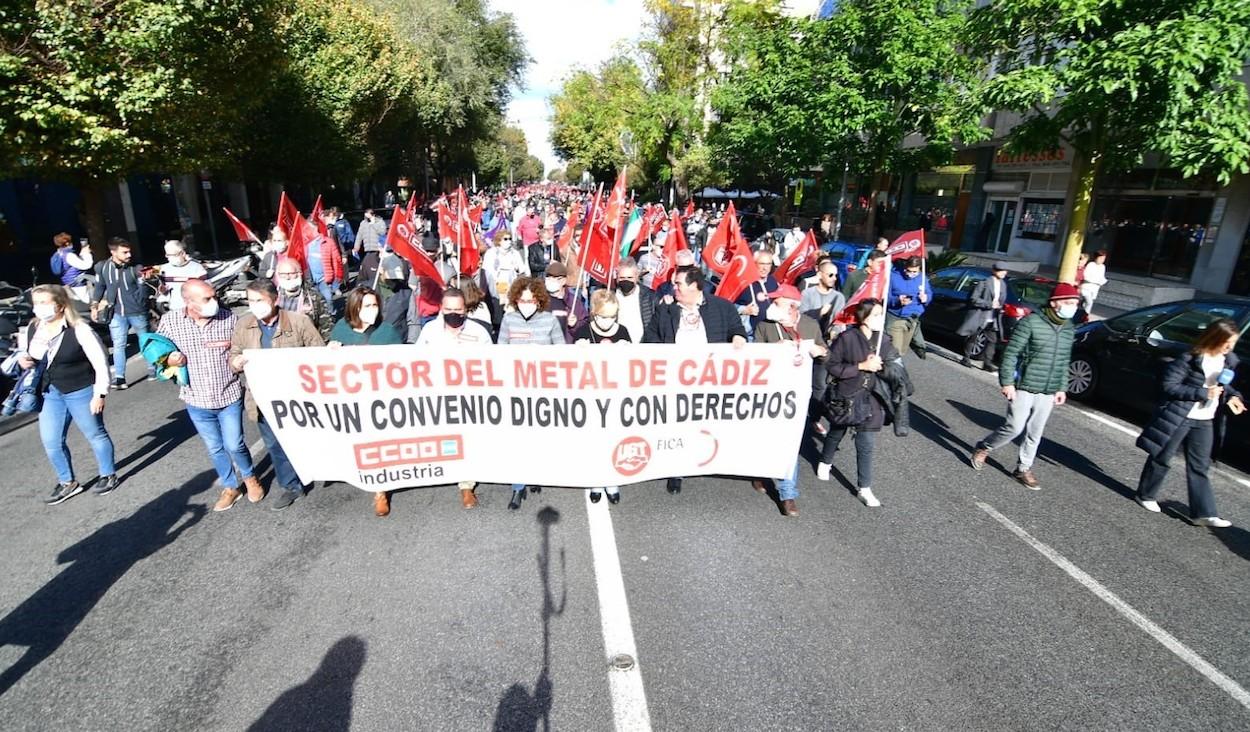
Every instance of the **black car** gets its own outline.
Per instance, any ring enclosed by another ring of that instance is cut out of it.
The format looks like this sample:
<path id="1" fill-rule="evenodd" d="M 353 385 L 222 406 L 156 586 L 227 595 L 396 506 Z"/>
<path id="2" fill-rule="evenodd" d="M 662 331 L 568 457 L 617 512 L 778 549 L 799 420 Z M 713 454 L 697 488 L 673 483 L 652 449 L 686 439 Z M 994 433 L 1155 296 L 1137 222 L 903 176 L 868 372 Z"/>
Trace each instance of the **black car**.
<path id="1" fill-rule="evenodd" d="M 929 276 L 933 289 L 933 298 L 920 319 L 925 334 L 958 338 L 957 333 L 967 314 L 967 303 L 977 284 L 991 276 L 991 269 L 971 266 L 955 266 L 940 270 Z M 1003 310 L 1003 331 L 1000 335 L 1000 354 L 1014 327 L 1021 319 L 1045 306 L 1056 283 L 1046 278 L 1018 275 L 1006 277 L 1007 295 Z M 978 359 L 984 349 L 984 343 L 978 343 L 970 357 Z"/>
<path id="2" fill-rule="evenodd" d="M 1175 302 L 1147 307 L 1105 320 L 1086 324 L 1078 328 L 1069 373 L 1068 394 L 1077 399 L 1087 399 L 1099 395 L 1143 411 L 1151 410 L 1159 399 L 1159 381 L 1166 363 L 1189 350 L 1207 326 L 1216 319 L 1227 318 L 1236 321 L 1243 334 L 1250 321 L 1250 298 L 1215 297 Z M 1233 385 L 1244 393 L 1250 386 L 1250 369 L 1241 368 Z M 1242 339 L 1236 344 L 1235 353 L 1250 367 L 1250 340 Z"/>

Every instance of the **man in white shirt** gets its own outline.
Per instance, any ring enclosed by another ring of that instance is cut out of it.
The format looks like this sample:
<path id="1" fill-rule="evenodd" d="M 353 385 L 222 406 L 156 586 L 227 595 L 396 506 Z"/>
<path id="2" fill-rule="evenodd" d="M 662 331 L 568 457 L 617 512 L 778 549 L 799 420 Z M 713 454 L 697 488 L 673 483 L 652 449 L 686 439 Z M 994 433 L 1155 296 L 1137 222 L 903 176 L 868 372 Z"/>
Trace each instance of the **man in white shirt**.
<path id="1" fill-rule="evenodd" d="M 1107 283 L 1106 270 L 1106 261 L 1108 253 L 1104 250 L 1099 250 L 1095 255 L 1092 261 L 1085 265 L 1083 279 L 1079 287 L 1080 294 L 1081 308 L 1087 314 L 1092 314 L 1092 308 L 1102 286 Z"/>
<path id="2" fill-rule="evenodd" d="M 167 264 L 160 266 L 160 277 L 163 289 L 169 296 L 169 310 L 183 310 L 185 306 L 182 297 L 182 284 L 192 279 L 205 279 L 207 274 L 206 269 L 198 262 L 192 259 L 186 251 L 183 243 L 178 240 L 167 240 L 164 247 Z"/>
<path id="3" fill-rule="evenodd" d="M 804 236 L 800 225 L 796 223 L 788 233 L 784 237 L 777 255 L 782 261 L 798 246 L 802 243 Z"/>
<path id="4" fill-rule="evenodd" d="M 490 345 L 492 341 L 490 334 L 481 324 L 468 318 L 464 293 L 456 288 L 448 288 L 444 290 L 439 315 L 423 327 L 417 340 L 417 346 L 454 347 L 464 344 L 474 345 L 478 344 Z M 460 490 L 463 508 L 471 509 L 477 506 L 477 500 L 474 492 L 476 484 L 474 481 L 462 481 L 457 484 Z"/>

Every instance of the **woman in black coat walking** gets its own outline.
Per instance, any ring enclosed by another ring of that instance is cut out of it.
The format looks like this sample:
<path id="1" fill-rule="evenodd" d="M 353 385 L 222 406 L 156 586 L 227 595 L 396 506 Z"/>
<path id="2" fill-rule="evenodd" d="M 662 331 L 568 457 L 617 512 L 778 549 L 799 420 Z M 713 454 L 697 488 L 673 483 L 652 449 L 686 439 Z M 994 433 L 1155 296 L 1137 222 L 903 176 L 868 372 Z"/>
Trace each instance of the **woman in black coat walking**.
<path id="1" fill-rule="evenodd" d="M 1240 416 L 1246 409 L 1240 394 L 1230 385 L 1238 361 L 1233 353 L 1240 330 L 1234 321 L 1223 319 L 1210 324 L 1188 354 L 1178 357 L 1166 367 L 1162 382 L 1162 400 L 1136 444 L 1149 454 L 1138 484 L 1136 501 L 1149 511 L 1160 512 L 1157 501 L 1173 455 L 1184 449 L 1188 495 L 1192 520 L 1195 525 L 1219 528 L 1231 526 L 1230 522 L 1218 516 L 1208 473 L 1222 441 L 1227 411 Z"/>
<path id="2" fill-rule="evenodd" d="M 840 400 L 854 411 L 856 402 L 867 407 L 860 415 L 862 419 L 851 425 L 838 425 L 836 416 L 831 415 L 831 425 L 823 446 L 820 462 L 817 467 L 817 478 L 829 481 L 832 461 L 846 432 L 853 426 L 857 465 L 857 496 L 868 508 L 882 505 L 872 492 L 872 459 L 877 436 L 886 421 L 886 408 L 876 393 L 876 382 L 885 364 L 900 358 L 888 338 L 881 342 L 885 319 L 883 306 L 879 300 L 867 299 L 857 304 L 854 312 L 856 327 L 846 330 L 834 341 L 825 360 L 825 367 L 833 380 L 827 400 Z"/>

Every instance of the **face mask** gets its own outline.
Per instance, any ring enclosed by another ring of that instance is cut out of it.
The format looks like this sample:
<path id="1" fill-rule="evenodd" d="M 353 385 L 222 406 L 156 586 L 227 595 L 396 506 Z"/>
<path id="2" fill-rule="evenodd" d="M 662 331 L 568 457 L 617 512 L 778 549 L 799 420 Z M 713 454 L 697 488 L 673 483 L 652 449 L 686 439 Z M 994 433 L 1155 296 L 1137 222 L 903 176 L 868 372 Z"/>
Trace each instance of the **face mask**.
<path id="1" fill-rule="evenodd" d="M 373 325 L 377 320 L 379 312 L 378 308 L 374 307 L 362 308 L 359 312 L 359 317 L 363 324 L 368 325 Z"/>
<path id="2" fill-rule="evenodd" d="M 594 321 L 597 328 L 602 331 L 609 331 L 617 322 L 617 318 L 604 316 L 595 316 Z"/>
<path id="3" fill-rule="evenodd" d="M 459 328 L 463 326 L 466 320 L 466 314 L 462 313 L 443 313 L 443 319 L 446 325 L 452 328 Z"/>
<path id="4" fill-rule="evenodd" d="M 297 277 L 292 277 L 290 278 L 280 278 L 279 281 L 282 289 L 289 293 L 293 293 L 297 291 L 301 288 L 302 282 L 301 278 Z"/>
<path id="5" fill-rule="evenodd" d="M 1063 319 L 1072 319 L 1076 314 L 1078 309 L 1076 305 L 1066 305 L 1056 309 L 1056 312 L 1059 317 Z"/>
<path id="6" fill-rule="evenodd" d="M 554 294 L 559 292 L 563 289 L 563 285 L 559 280 L 550 278 L 545 278 L 545 286 L 548 293 Z"/>
<path id="7" fill-rule="evenodd" d="M 273 244 L 272 248 L 274 252 L 280 253 L 284 253 L 287 249 L 287 242 L 278 242 Z"/>
<path id="8" fill-rule="evenodd" d="M 38 319 L 44 322 L 48 322 L 56 318 L 57 312 L 55 305 L 51 304 L 38 304 L 33 306 L 33 313 Z"/>
<path id="9" fill-rule="evenodd" d="M 531 318 L 537 311 L 537 303 L 519 303 L 517 309 L 523 318 L 527 320 Z"/>
<path id="10" fill-rule="evenodd" d="M 219 313 L 219 305 L 216 299 L 213 299 L 199 306 L 199 310 L 202 317 L 207 318 L 213 318 Z"/>
<path id="11" fill-rule="evenodd" d="M 259 320 L 266 320 L 272 315 L 274 310 L 272 305 L 264 301 L 249 302 L 249 311 Z"/>
<path id="12" fill-rule="evenodd" d="M 766 309 L 765 318 L 770 321 L 784 324 L 788 324 L 792 319 L 790 309 L 774 302 Z"/>
<path id="13" fill-rule="evenodd" d="M 637 283 L 633 281 L 628 281 L 622 280 L 617 283 L 617 289 L 622 295 L 629 296 L 632 294 L 637 286 Z"/>
<path id="14" fill-rule="evenodd" d="M 167 260 L 168 264 L 176 267 L 184 265 L 187 263 L 187 258 L 179 256 L 169 257 Z"/>
<path id="15" fill-rule="evenodd" d="M 872 332 L 879 332 L 883 331 L 885 323 L 885 318 L 884 313 L 880 315 L 874 316 L 868 318 L 865 323 Z"/>

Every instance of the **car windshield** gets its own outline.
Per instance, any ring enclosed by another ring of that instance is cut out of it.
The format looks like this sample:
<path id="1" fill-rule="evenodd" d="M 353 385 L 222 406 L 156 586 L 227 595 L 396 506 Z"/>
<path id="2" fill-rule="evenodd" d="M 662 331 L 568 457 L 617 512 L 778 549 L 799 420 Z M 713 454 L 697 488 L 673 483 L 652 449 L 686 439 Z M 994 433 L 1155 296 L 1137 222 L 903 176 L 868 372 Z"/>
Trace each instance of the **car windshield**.
<path id="1" fill-rule="evenodd" d="M 1029 279 L 1016 279 L 1011 282 L 1012 288 L 1021 301 L 1040 307 L 1045 305 L 1048 301 L 1054 286 L 1052 282 Z"/>
<path id="2" fill-rule="evenodd" d="M 1149 307 L 1134 311 L 1103 321 L 1106 326 L 1112 330 L 1123 333 L 1130 333 L 1138 331 L 1147 323 L 1179 307 L 1176 302 L 1164 305 Z"/>

